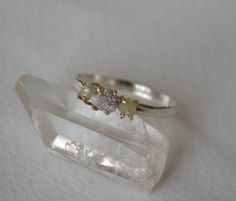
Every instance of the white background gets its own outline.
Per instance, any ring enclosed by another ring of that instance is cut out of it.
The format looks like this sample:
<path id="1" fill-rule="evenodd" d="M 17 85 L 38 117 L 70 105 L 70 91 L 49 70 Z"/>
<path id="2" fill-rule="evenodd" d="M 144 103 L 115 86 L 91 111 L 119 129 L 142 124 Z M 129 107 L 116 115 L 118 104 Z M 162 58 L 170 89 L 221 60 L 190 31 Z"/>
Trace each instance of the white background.
<path id="1" fill-rule="evenodd" d="M 230 0 L 122 0 L 99 1 L 65 0 L 0 0 L 0 148 L 0 201 L 46 201 L 50 200 L 109 201 L 163 201 L 235 201 L 236 190 L 236 80 L 236 0 Z M 151 194 L 146 194 L 138 189 L 110 180 L 92 172 L 66 162 L 48 153 L 32 126 L 14 90 L 15 81 L 23 74 L 29 73 L 60 84 L 68 84 L 77 72 L 88 72 L 104 74 L 138 81 L 151 86 L 157 90 L 163 91 L 174 97 L 180 105 L 179 112 L 172 124 L 166 131 L 171 140 L 171 147 L 166 172 L 161 181 Z"/>

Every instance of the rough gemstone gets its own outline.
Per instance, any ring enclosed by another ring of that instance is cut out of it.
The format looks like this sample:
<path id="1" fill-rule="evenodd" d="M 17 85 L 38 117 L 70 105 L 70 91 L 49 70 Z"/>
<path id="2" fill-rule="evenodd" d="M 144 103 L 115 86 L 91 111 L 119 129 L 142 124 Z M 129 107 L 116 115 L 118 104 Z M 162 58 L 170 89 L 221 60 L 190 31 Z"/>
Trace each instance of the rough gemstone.
<path id="1" fill-rule="evenodd" d="M 120 103 L 118 107 L 118 108 L 120 112 L 128 115 L 132 115 L 135 114 L 135 113 L 137 109 L 137 103 L 129 98 L 127 98 L 125 103 L 123 102 Z"/>
<path id="2" fill-rule="evenodd" d="M 96 96 L 91 97 L 91 103 L 100 110 L 105 112 L 108 113 L 112 112 L 116 110 L 119 99 L 114 93 L 112 89 L 110 88 L 106 89 L 104 89 L 101 94 L 100 94 Z"/>
<path id="3" fill-rule="evenodd" d="M 93 95 L 95 95 L 97 90 L 95 86 L 91 83 L 89 83 L 85 84 L 85 85 L 81 87 L 81 89 L 79 93 L 79 95 L 86 98 L 86 99 L 90 99 Z"/>

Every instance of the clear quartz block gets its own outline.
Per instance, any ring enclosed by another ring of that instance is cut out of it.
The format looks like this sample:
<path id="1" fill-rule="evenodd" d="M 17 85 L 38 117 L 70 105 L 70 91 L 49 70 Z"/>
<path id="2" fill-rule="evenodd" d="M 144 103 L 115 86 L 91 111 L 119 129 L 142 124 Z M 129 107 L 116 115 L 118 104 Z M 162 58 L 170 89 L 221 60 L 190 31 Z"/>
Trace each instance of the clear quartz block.
<path id="1" fill-rule="evenodd" d="M 136 114 L 131 122 L 128 118 L 120 119 L 117 111 L 106 115 L 101 111 L 94 111 L 87 105 L 77 98 L 78 92 L 74 86 L 74 90 L 54 84 L 30 75 L 24 75 L 16 82 L 16 91 L 20 98 L 34 126 L 39 133 L 45 145 L 52 153 L 94 170 L 112 178 L 122 178 L 121 181 L 129 181 L 143 186 L 145 190 L 150 191 L 160 179 L 165 166 L 169 144 L 169 140 L 155 128 L 151 126 Z"/>

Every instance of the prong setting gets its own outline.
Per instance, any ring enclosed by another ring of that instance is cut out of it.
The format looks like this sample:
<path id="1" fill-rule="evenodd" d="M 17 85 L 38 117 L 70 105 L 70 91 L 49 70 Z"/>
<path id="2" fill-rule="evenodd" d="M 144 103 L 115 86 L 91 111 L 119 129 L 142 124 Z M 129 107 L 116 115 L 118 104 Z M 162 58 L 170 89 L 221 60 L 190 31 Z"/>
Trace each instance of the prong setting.
<path id="1" fill-rule="evenodd" d="M 98 111 L 99 110 L 96 106 L 92 106 L 92 108 L 94 111 Z"/>
<path id="2" fill-rule="evenodd" d="M 82 100 L 87 105 L 91 106 L 94 111 L 98 111 L 99 110 L 104 111 L 105 114 L 108 115 L 112 112 L 118 109 L 120 113 L 120 119 L 124 119 L 126 115 L 130 120 L 133 120 L 133 116 L 135 113 L 138 107 L 138 101 L 136 100 L 131 100 L 130 98 L 126 98 L 123 96 L 118 96 L 117 94 L 117 90 L 113 88 L 105 88 L 100 85 L 96 83 L 87 83 L 80 81 L 81 89 L 79 93 L 78 94 L 78 98 Z"/>
<path id="3" fill-rule="evenodd" d="M 117 95 L 117 90 L 116 89 L 112 89 L 113 93 L 113 95 L 117 96 L 115 95 Z"/>
<path id="4" fill-rule="evenodd" d="M 122 103 L 126 104 L 124 103 L 126 103 L 126 98 L 123 96 L 120 97 Z"/>
<path id="5" fill-rule="evenodd" d="M 130 120 L 133 120 L 133 114 L 129 114 L 128 117 Z"/>
<path id="6" fill-rule="evenodd" d="M 125 117 L 125 113 L 120 113 L 120 119 L 123 119 Z"/>

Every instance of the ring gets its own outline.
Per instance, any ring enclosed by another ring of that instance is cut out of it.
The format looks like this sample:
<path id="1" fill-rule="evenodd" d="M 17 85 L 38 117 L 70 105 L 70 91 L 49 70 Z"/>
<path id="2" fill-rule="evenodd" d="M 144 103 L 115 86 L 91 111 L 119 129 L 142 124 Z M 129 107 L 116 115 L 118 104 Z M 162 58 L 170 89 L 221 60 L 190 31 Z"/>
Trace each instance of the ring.
<path id="1" fill-rule="evenodd" d="M 125 80 L 98 75 L 88 74 L 78 74 L 77 79 L 79 86 L 78 98 L 82 100 L 86 104 L 91 106 L 93 110 L 98 111 L 104 111 L 107 115 L 114 111 L 118 110 L 120 114 L 120 118 L 122 119 L 126 116 L 131 120 L 133 119 L 133 115 L 137 113 L 143 115 L 151 115 L 155 117 L 165 117 L 173 115 L 176 113 L 176 102 L 172 98 L 165 94 L 155 92 L 151 88 L 141 84 L 135 83 Z"/>

